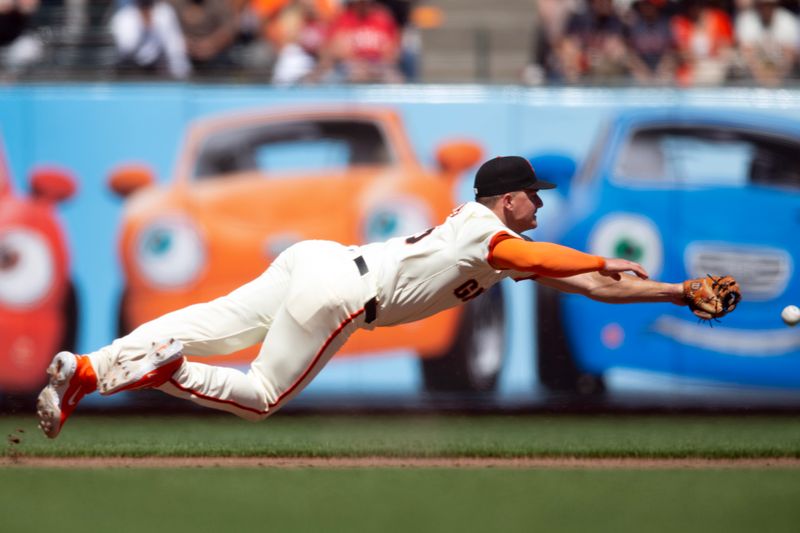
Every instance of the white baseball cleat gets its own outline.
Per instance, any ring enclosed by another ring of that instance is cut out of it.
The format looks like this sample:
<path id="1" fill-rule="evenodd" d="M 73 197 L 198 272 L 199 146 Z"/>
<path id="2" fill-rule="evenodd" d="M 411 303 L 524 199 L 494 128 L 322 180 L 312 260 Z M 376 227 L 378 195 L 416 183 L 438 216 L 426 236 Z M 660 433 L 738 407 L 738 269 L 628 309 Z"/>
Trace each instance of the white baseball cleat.
<path id="1" fill-rule="evenodd" d="M 79 402 L 85 395 L 97 389 L 97 382 L 95 373 L 87 356 L 79 356 L 67 351 L 62 351 L 55 355 L 47 370 L 49 377 L 49 383 L 41 392 L 37 400 L 37 415 L 39 419 L 39 426 L 48 438 L 55 438 L 59 434 L 64 424 Z"/>
<path id="2" fill-rule="evenodd" d="M 183 347 L 180 341 L 172 339 L 161 342 L 153 342 L 150 350 L 141 356 L 119 360 L 102 376 L 98 385 L 100 393 L 104 395 L 109 395 L 117 392 L 156 387 L 166 382 L 183 363 L 184 358 L 182 353 Z"/>

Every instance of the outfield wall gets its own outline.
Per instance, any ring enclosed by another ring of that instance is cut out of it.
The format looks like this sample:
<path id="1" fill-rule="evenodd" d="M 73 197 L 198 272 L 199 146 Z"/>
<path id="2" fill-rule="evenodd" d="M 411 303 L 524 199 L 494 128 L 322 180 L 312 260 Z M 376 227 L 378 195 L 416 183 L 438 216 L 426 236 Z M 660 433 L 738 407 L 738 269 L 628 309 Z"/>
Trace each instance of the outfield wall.
<path id="1" fill-rule="evenodd" d="M 424 168 L 435 168 L 435 148 L 448 139 L 474 139 L 483 149 L 484 157 L 511 153 L 528 157 L 554 152 L 582 163 L 606 124 L 623 114 L 670 111 L 676 118 L 706 113 L 714 122 L 745 116 L 755 129 L 779 127 L 787 139 L 800 138 L 794 130 L 800 122 L 800 92 L 756 89 L 673 90 L 669 89 L 528 89 L 513 87 L 460 86 L 309 88 L 279 89 L 268 87 L 156 85 L 69 85 L 10 86 L 0 89 L 0 130 L 15 191 L 27 191 L 30 169 L 47 163 L 65 167 L 78 179 L 78 194 L 58 208 L 70 254 L 70 270 L 79 298 L 77 349 L 83 353 L 113 340 L 118 329 L 119 300 L 125 282 L 121 272 L 118 239 L 123 202 L 110 192 L 107 182 L 110 172 L 124 162 L 138 162 L 152 168 L 160 185 L 170 184 L 188 125 L 199 118 L 239 111 L 293 109 L 333 105 L 390 107 L 399 114 L 415 154 Z M 734 337 L 744 331 L 747 342 L 760 330 L 765 331 L 763 347 L 757 344 L 744 354 L 718 347 L 719 338 L 710 338 L 698 347 L 706 358 L 699 368 L 679 345 L 659 337 L 653 349 L 660 354 L 652 364 L 637 365 L 621 338 L 654 335 L 652 325 L 635 324 L 639 331 L 599 323 L 588 335 L 567 326 L 567 335 L 576 338 L 590 336 L 578 349 L 588 353 L 580 360 L 586 371 L 628 388 L 672 394 L 717 382 L 759 390 L 800 390 L 800 370 L 800 332 L 783 327 L 773 310 L 789 303 L 800 303 L 793 265 L 800 256 L 798 187 L 785 183 L 769 192 L 764 213 L 790 213 L 787 225 L 749 218 L 745 196 L 735 205 L 709 205 L 709 213 L 697 213 L 664 204 L 652 218 L 666 252 L 689 217 L 702 216 L 712 234 L 703 241 L 736 242 L 737 224 L 757 226 L 761 242 L 748 235 L 745 246 L 783 250 L 781 267 L 787 279 L 782 291 L 774 290 L 768 311 L 763 298 L 753 305 L 763 309 L 723 323 Z M 380 356 L 335 359 L 310 388 L 307 398 L 360 394 L 405 400 L 421 397 L 424 387 L 416 354 L 396 349 Z M 497 388 L 500 397 L 512 403 L 536 401 L 543 396 L 536 369 L 536 339 L 533 283 L 506 283 L 507 349 Z M 548 194 L 534 238 L 560 240 L 565 237 L 566 199 Z M 470 200 L 472 167 L 461 176 L 452 195 L 455 202 Z M 662 337 L 688 335 L 680 318 L 659 326 Z M 655 271 L 673 282 L 683 278 L 679 268 L 660 263 Z M 619 308 L 586 309 L 587 321 L 598 321 L 597 314 L 617 313 Z M 624 211 L 635 213 L 640 200 L 626 200 Z M 699 163 L 712 167 L 732 162 L 723 152 L 720 161 Z M 768 251 L 752 260 L 757 262 L 771 258 Z M 584 313 L 569 303 L 566 312 Z M 748 275 L 756 275 L 758 266 L 753 266 Z M 602 354 L 595 357 L 591 342 Z"/>

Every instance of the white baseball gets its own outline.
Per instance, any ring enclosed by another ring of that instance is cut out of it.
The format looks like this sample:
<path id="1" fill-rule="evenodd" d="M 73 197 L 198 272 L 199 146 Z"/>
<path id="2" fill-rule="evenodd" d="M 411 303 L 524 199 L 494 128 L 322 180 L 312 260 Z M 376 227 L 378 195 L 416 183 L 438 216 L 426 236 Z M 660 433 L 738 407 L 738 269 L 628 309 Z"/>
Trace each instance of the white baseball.
<path id="1" fill-rule="evenodd" d="M 789 326 L 794 326 L 800 322 L 800 309 L 795 305 L 788 305 L 782 310 L 781 315 L 782 320 Z"/>

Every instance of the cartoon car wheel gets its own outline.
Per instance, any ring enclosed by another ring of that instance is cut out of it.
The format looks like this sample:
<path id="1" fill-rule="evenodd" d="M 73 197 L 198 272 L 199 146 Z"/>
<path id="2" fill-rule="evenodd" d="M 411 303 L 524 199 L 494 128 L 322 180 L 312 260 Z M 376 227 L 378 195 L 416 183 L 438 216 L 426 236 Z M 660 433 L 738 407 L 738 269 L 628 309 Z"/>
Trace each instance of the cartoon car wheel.
<path id="1" fill-rule="evenodd" d="M 64 323 L 64 330 L 59 349 L 73 352 L 77 352 L 77 343 L 78 319 L 80 310 L 77 292 L 74 283 L 70 282 L 67 287 L 62 306 L 62 315 Z"/>
<path id="2" fill-rule="evenodd" d="M 495 285 L 483 295 L 473 300 L 464 307 L 454 343 L 443 356 L 421 359 L 425 387 L 428 392 L 463 392 L 486 393 L 494 390 L 501 370 L 505 348 L 505 335 L 504 298 L 500 285 Z"/>
<path id="3" fill-rule="evenodd" d="M 570 349 L 564 329 L 561 313 L 561 296 L 557 290 L 541 285 L 536 287 L 536 318 L 537 366 L 540 382 L 551 392 L 570 392 L 586 396 L 601 395 L 605 390 L 603 378 L 580 370 Z"/>

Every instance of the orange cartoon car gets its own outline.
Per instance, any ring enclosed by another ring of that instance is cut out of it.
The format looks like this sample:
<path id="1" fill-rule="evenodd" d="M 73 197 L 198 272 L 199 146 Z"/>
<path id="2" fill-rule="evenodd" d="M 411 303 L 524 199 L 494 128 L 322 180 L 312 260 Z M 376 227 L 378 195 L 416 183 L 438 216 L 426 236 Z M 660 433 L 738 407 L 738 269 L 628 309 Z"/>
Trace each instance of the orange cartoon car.
<path id="1" fill-rule="evenodd" d="M 418 162 L 398 114 L 390 108 L 343 107 L 246 112 L 199 120 L 189 128 L 172 182 L 157 186 L 152 173 L 145 165 L 127 164 L 119 167 L 110 175 L 110 187 L 126 199 L 119 245 L 126 282 L 120 310 L 120 334 L 173 309 L 215 298 L 258 276 L 283 249 L 303 239 L 329 239 L 352 245 L 418 232 L 441 222 L 454 209 L 454 186 L 460 174 L 480 161 L 483 150 L 473 141 L 444 142 L 436 151 L 437 171 L 428 171 Z M 486 391 L 494 388 L 505 351 L 502 292 L 492 291 L 468 307 L 444 312 L 419 322 L 370 332 L 357 332 L 340 352 L 341 356 L 411 349 L 420 355 L 427 390 Z M 245 364 L 256 352 L 246 350 L 215 362 L 227 364 Z"/>
<path id="2" fill-rule="evenodd" d="M 65 171 L 54 167 L 34 169 L 30 178 L 30 196 L 22 196 L 14 193 L 8 166 L 0 149 L 0 342 L 0 390 L 5 394 L 25 394 L 38 390 L 45 377 L 44 372 L 54 353 L 61 349 L 74 349 L 77 325 L 77 301 L 74 288 L 69 277 L 69 256 L 63 232 L 54 212 L 54 206 L 73 195 L 76 181 Z"/>

